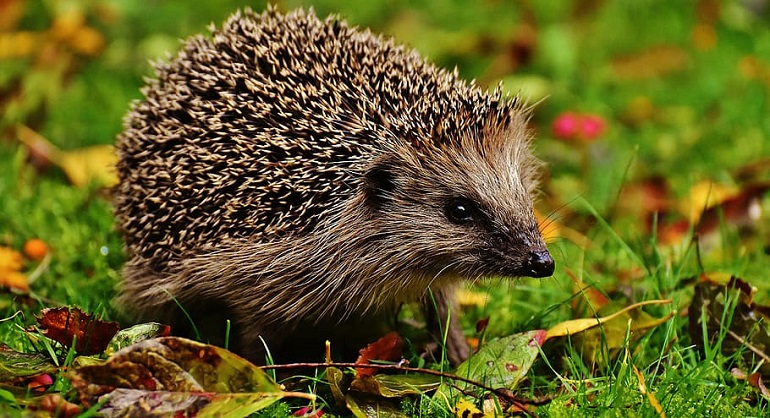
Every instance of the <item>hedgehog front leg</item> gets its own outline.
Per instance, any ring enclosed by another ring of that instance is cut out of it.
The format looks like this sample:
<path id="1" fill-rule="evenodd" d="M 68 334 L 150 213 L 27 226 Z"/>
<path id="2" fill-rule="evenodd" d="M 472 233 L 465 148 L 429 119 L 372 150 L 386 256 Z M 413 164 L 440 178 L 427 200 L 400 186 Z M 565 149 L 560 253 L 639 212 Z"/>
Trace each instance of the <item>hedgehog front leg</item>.
<path id="1" fill-rule="evenodd" d="M 437 290 L 434 290 L 423 297 L 421 301 L 422 307 L 426 320 L 427 329 L 438 342 L 443 342 L 446 333 L 445 348 L 447 357 L 455 367 L 467 359 L 470 353 L 468 345 L 458 320 L 459 310 L 455 298 L 455 287 L 448 287 Z"/>

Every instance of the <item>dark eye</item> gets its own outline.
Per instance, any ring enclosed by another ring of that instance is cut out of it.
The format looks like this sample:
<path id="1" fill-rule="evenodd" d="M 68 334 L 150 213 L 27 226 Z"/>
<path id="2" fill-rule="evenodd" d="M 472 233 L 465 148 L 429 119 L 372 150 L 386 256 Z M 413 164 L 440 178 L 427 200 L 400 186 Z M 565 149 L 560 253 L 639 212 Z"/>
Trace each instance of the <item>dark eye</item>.
<path id="1" fill-rule="evenodd" d="M 458 224 L 466 224 L 472 222 L 477 215 L 477 208 L 473 201 L 466 198 L 458 197 L 450 200 L 445 207 L 445 212 L 448 220 L 453 223 Z"/>

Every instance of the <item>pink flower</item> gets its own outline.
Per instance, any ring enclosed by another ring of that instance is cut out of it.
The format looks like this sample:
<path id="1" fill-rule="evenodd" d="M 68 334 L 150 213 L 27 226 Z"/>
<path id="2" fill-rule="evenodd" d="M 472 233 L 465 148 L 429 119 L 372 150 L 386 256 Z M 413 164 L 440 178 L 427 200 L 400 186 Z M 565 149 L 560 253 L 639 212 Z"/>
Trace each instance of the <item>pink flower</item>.
<path id="1" fill-rule="evenodd" d="M 552 126 L 553 134 L 560 139 L 573 139 L 578 133 L 580 122 L 580 116 L 571 112 L 566 112 L 561 114 L 553 121 Z"/>
<path id="2" fill-rule="evenodd" d="M 590 142 L 597 139 L 606 131 L 607 127 L 606 121 L 600 115 L 590 114 L 581 114 L 573 112 L 565 112 L 557 116 L 552 123 L 552 130 L 555 137 L 562 140 L 575 140 L 583 142 Z"/>
<path id="3" fill-rule="evenodd" d="M 598 138 L 605 132 L 607 127 L 604 119 L 597 115 L 587 114 L 582 116 L 580 123 L 580 135 L 585 140 L 592 140 Z"/>

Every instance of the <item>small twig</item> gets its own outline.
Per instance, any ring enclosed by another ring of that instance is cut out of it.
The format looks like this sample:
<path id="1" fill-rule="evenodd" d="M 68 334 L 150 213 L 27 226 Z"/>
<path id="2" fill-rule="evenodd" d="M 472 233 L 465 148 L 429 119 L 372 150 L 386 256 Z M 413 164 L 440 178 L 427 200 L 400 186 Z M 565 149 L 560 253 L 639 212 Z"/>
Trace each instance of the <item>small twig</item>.
<path id="1" fill-rule="evenodd" d="M 507 401 L 515 405 L 534 404 L 528 400 L 514 396 L 508 389 L 497 389 L 476 381 L 449 373 L 434 370 L 401 366 L 402 365 L 365 364 L 361 364 L 345 362 L 339 363 L 296 363 L 276 365 L 258 366 L 264 370 L 281 370 L 301 368 L 323 368 L 334 367 L 343 368 L 347 367 L 352 368 L 368 368 L 380 370 L 397 371 L 419 373 L 432 375 L 452 380 L 459 381 L 470 384 L 490 392 Z M 542 401 L 537 399 L 536 403 Z"/>
<path id="2" fill-rule="evenodd" d="M 726 333 L 750 350 L 760 357 L 764 362 L 770 363 L 770 357 L 765 353 L 760 350 L 740 336 L 729 329 L 726 329 Z"/>

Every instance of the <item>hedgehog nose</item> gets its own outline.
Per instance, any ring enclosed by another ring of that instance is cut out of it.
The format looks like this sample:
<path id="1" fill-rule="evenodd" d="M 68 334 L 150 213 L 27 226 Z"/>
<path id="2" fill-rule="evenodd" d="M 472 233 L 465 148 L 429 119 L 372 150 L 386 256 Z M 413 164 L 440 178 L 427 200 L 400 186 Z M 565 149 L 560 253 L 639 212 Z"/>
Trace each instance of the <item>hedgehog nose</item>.
<path id="1" fill-rule="evenodd" d="M 552 275 L 554 271 L 555 265 L 554 261 L 547 249 L 539 249 L 530 251 L 524 265 L 524 271 L 529 277 L 538 278 L 546 277 Z"/>

